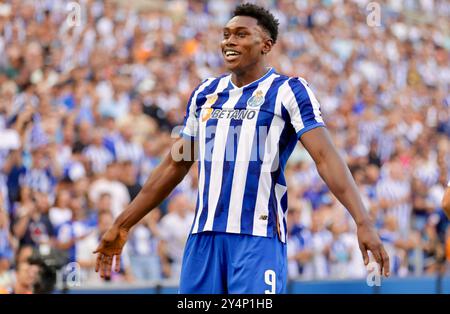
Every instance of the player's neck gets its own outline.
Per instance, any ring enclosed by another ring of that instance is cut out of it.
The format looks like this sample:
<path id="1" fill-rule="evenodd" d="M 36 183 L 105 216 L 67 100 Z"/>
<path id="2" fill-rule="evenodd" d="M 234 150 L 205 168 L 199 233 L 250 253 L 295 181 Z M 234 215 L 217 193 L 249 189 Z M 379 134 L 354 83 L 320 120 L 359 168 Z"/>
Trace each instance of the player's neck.
<path id="1" fill-rule="evenodd" d="M 259 66 L 254 66 L 253 68 L 240 71 L 232 72 L 231 80 L 234 85 L 238 87 L 241 87 L 249 84 L 255 81 L 256 81 L 262 77 L 268 72 L 268 68 L 266 66 L 262 65 L 257 65 Z"/>

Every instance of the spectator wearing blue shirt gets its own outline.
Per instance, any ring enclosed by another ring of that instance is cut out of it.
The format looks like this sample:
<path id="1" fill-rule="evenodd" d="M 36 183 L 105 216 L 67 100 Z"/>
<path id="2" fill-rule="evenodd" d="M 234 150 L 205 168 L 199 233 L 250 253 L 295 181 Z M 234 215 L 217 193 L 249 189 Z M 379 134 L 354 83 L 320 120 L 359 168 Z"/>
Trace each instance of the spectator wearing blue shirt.
<path id="1" fill-rule="evenodd" d="M 19 240 L 21 245 L 30 245 L 36 248 L 43 244 L 48 245 L 54 243 L 55 234 L 55 230 L 49 218 L 49 214 L 50 202 L 49 197 L 47 194 L 37 191 L 31 191 L 31 201 L 24 204 L 18 211 L 18 217 L 14 225 L 14 234 Z"/>

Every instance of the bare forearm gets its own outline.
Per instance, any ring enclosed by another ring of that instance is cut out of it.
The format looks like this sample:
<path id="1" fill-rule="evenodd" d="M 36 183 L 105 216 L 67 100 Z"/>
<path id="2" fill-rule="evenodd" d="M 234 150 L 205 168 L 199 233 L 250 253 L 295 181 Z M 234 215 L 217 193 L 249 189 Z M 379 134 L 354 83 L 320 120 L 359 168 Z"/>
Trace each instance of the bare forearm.
<path id="1" fill-rule="evenodd" d="M 340 155 L 335 150 L 327 152 L 324 158 L 317 166 L 319 173 L 330 189 L 331 191 L 337 198 L 348 210 L 358 225 L 369 221 L 369 217 L 364 207 L 356 185 L 350 172 L 347 166 Z"/>
<path id="2" fill-rule="evenodd" d="M 119 216 L 114 225 L 128 230 L 138 222 L 154 208 L 158 206 L 183 179 L 186 176 L 193 161 L 189 162 L 175 162 L 169 153 L 162 162 L 157 166 L 148 179 L 139 193 L 136 197 Z"/>
<path id="3" fill-rule="evenodd" d="M 316 128 L 304 134 L 301 140 L 315 162 L 320 175 L 326 183 L 332 192 L 337 198 L 348 210 L 358 225 L 364 224 L 370 221 L 359 194 L 357 187 L 347 166 L 335 147 L 327 130 L 323 128 Z"/>
<path id="4" fill-rule="evenodd" d="M 450 219 L 450 187 L 447 187 L 447 189 L 444 195 L 444 197 L 442 201 L 442 207 L 448 218 L 449 217 Z"/>

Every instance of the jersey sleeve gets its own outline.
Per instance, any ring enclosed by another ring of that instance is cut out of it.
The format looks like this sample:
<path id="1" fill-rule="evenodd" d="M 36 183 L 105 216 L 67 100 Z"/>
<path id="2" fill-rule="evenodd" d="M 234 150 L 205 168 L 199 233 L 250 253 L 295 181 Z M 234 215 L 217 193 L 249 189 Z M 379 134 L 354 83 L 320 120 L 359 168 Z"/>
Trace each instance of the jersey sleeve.
<path id="1" fill-rule="evenodd" d="M 312 129 L 325 126 L 322 116 L 321 117 L 320 105 L 305 79 L 299 78 L 291 78 L 288 82 L 288 87 L 287 99 L 283 103 L 284 107 L 289 115 L 290 121 L 295 130 L 298 140 L 306 132 Z"/>
<path id="2" fill-rule="evenodd" d="M 197 100 L 199 95 L 205 88 L 209 83 L 212 79 L 207 79 L 200 83 L 192 93 L 187 104 L 187 106 L 182 129 L 180 135 L 189 139 L 196 139 L 198 134 L 198 129 L 197 104 Z"/>

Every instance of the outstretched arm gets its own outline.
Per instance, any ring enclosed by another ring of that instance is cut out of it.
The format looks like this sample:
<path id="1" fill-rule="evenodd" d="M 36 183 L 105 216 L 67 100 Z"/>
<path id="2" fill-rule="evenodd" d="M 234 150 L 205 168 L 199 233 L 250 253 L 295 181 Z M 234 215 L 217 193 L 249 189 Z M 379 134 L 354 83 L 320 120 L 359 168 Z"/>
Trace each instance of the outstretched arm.
<path id="1" fill-rule="evenodd" d="M 154 170 L 136 197 L 118 217 L 115 223 L 117 227 L 128 230 L 138 222 L 148 213 L 154 208 L 158 206 L 183 179 L 187 174 L 194 161 L 194 145 L 181 138 L 174 143 L 171 151 Z M 178 160 L 179 154 L 187 154 L 183 151 L 183 147 L 188 147 L 189 144 L 192 154 L 183 160 Z"/>
<path id="2" fill-rule="evenodd" d="M 194 150 L 195 146 L 193 142 L 181 138 L 173 144 L 171 151 L 155 169 L 145 183 L 141 190 L 135 198 L 117 218 L 111 228 L 104 234 L 98 247 L 94 253 L 98 253 L 96 265 L 96 272 L 100 271 L 100 275 L 102 278 L 110 276 L 113 259 L 115 256 L 115 270 L 120 271 L 120 255 L 127 238 L 129 230 L 154 208 L 160 204 L 183 179 L 187 174 L 195 159 Z"/>
<path id="3" fill-rule="evenodd" d="M 327 129 L 320 127 L 311 130 L 303 134 L 300 139 L 304 146 L 315 161 L 319 174 L 339 201 L 346 207 L 356 222 L 359 244 L 366 266 L 369 261 L 368 250 L 370 250 L 380 267 L 382 273 L 384 272 L 385 276 L 389 276 L 389 258 L 365 209 L 361 199 L 357 188 L 349 169 L 333 144 Z"/>

